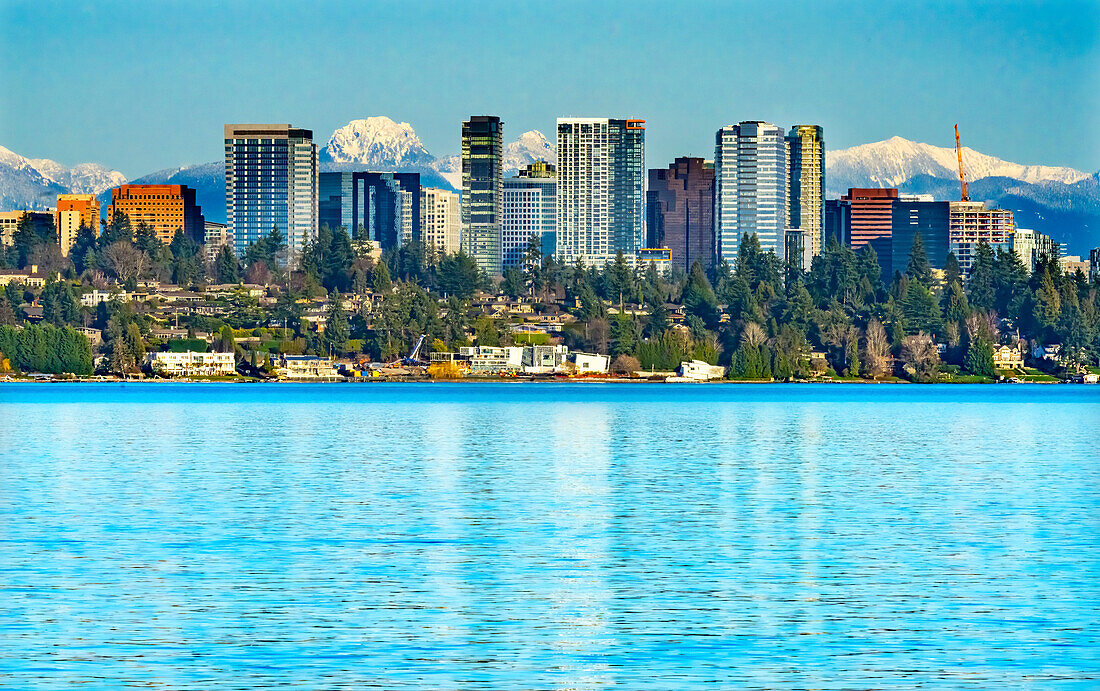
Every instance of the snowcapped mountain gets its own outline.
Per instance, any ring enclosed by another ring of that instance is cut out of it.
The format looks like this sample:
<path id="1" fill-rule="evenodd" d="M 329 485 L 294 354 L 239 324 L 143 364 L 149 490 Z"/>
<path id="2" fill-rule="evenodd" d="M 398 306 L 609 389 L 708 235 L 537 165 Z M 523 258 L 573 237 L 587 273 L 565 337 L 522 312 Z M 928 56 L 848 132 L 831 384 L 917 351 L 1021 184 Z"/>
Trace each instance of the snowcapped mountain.
<path id="1" fill-rule="evenodd" d="M 56 194 L 73 193 L 85 193 L 96 194 L 126 182 L 126 177 L 121 173 L 95 163 L 83 163 L 70 168 L 50 159 L 28 159 L 0 145 L 0 209 L 45 208 L 56 206 Z"/>
<path id="2" fill-rule="evenodd" d="M 843 194 L 848 187 L 867 186 L 896 187 L 913 178 L 923 175 L 939 178 L 955 179 L 957 175 L 957 158 L 955 150 L 912 141 L 896 136 L 886 140 L 826 153 L 826 179 L 831 196 Z M 1087 178 L 1088 174 L 1071 168 L 1019 164 L 1010 162 L 963 147 L 964 168 L 969 182 L 989 177 L 1010 178 L 1029 183 L 1054 182 L 1072 184 Z"/>
<path id="3" fill-rule="evenodd" d="M 503 167 L 506 172 L 517 171 L 537 160 L 543 160 L 552 164 L 556 162 L 556 152 L 555 147 L 540 131 L 531 130 L 524 133 L 516 140 L 504 146 L 503 155 Z"/>
<path id="4" fill-rule="evenodd" d="M 320 159 L 340 163 L 356 163 L 376 170 L 380 170 L 431 165 L 435 160 L 423 145 L 410 124 L 405 122 L 398 123 L 385 116 L 375 116 L 364 119 L 353 120 L 334 132 L 321 152 Z"/>

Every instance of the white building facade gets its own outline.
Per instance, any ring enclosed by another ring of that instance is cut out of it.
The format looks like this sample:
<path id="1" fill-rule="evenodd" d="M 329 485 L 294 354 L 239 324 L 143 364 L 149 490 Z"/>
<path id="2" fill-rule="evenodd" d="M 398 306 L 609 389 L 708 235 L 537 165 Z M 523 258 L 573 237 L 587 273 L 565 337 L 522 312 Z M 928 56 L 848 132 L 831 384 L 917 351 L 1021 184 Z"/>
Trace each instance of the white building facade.
<path id="1" fill-rule="evenodd" d="M 437 188 L 421 188 L 421 238 L 425 245 L 434 248 L 439 255 L 457 253 L 461 248 L 461 196 L 457 193 Z"/>
<path id="2" fill-rule="evenodd" d="M 556 257 L 562 263 L 573 263 L 578 260 L 588 265 L 602 265 L 612 260 L 619 251 L 633 259 L 644 244 L 644 121 L 604 118 L 558 118 L 557 123 L 557 200 Z"/>
<path id="3" fill-rule="evenodd" d="M 779 258 L 784 258 L 788 209 L 788 183 L 787 147 L 784 129 L 770 123 L 759 121 L 748 121 L 720 128 L 716 134 L 715 159 L 715 230 L 716 258 L 735 265 L 742 235 L 756 233 L 763 251 L 773 251 Z"/>
<path id="4" fill-rule="evenodd" d="M 554 254 L 555 248 L 557 214 L 556 195 L 556 179 L 552 177 L 539 178 L 516 177 L 504 179 L 504 196 L 502 220 L 502 258 L 504 267 L 522 265 L 532 235 L 538 237 L 543 255 Z"/>

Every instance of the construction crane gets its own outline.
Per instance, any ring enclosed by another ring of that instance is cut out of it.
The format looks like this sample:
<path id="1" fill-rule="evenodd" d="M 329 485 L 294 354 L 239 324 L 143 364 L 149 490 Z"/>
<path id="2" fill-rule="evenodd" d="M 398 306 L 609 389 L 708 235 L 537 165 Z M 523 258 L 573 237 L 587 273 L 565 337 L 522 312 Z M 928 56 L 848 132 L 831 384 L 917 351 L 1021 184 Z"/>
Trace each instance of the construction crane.
<path id="1" fill-rule="evenodd" d="M 424 365 L 428 363 L 418 357 L 421 347 L 426 339 L 426 334 L 421 334 L 410 354 L 410 355 L 402 360 L 402 364 L 407 365 Z"/>
<path id="2" fill-rule="evenodd" d="M 961 201 L 965 202 L 969 201 L 968 190 L 968 184 L 965 177 L 963 162 L 961 143 L 958 125 L 956 123 L 955 128 L 956 150 L 958 162 L 958 172 L 961 189 Z"/>

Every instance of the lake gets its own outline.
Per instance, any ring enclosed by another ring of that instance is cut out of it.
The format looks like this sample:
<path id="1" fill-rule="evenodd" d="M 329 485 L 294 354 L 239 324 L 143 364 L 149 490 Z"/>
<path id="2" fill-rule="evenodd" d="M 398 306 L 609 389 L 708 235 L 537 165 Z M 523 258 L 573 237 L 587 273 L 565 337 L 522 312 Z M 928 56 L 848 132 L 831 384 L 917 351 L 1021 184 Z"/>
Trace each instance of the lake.
<path id="1" fill-rule="evenodd" d="M 1097 688 L 1100 670 L 1100 386 L 496 384 L 0 384 L 0 687 L 55 689 L 182 688 L 647 689 Z"/>

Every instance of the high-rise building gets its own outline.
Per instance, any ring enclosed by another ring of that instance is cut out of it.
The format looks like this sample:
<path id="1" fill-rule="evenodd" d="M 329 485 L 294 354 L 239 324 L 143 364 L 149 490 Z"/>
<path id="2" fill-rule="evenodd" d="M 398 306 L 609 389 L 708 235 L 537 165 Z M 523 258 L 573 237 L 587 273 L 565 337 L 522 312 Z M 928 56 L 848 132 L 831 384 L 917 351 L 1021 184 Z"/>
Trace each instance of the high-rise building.
<path id="1" fill-rule="evenodd" d="M 799 243 L 802 247 L 802 266 L 808 270 L 813 257 L 821 253 L 823 246 L 823 229 L 825 178 L 825 153 L 822 127 L 815 125 L 794 125 L 788 132 L 786 138 L 789 178 L 788 218 L 787 227 L 799 230 Z"/>
<path id="2" fill-rule="evenodd" d="M 915 236 L 919 233 L 931 266 L 936 269 L 944 269 L 949 249 L 949 202 L 921 201 L 911 200 L 908 194 L 893 202 L 891 210 L 891 232 L 884 235 L 879 235 L 865 242 L 875 250 L 886 280 L 890 281 L 894 273 L 906 273 Z"/>
<path id="3" fill-rule="evenodd" d="M 63 256 L 68 256 L 70 250 L 75 242 L 81 226 L 81 222 L 80 213 L 75 210 L 65 210 L 55 209 L 53 213 L 54 217 L 54 224 L 57 235 L 57 240 Z"/>
<path id="4" fill-rule="evenodd" d="M 1013 212 L 1009 210 L 988 208 L 984 202 L 950 202 L 950 251 L 954 253 L 959 262 L 961 274 L 968 279 L 979 244 L 983 242 L 989 244 L 993 250 L 1010 250 L 1015 228 Z"/>
<path id="5" fill-rule="evenodd" d="M 479 269 L 491 277 L 502 273 L 502 236 L 503 173 L 502 162 L 503 144 L 501 120 L 495 116 L 473 116 L 462 124 L 461 155 L 463 193 L 462 204 L 462 247 L 464 252 L 473 259 Z"/>
<path id="6" fill-rule="evenodd" d="M 1095 248 L 1090 251 L 1090 280 L 1095 282 L 1100 280 L 1100 248 Z"/>
<path id="7" fill-rule="evenodd" d="M 181 232 L 187 237 L 199 243 L 204 237 L 204 218 L 195 200 L 195 190 L 183 185 L 145 185 L 125 184 L 112 190 L 112 203 L 104 208 L 104 215 L 109 224 L 117 214 L 123 214 L 128 218 L 131 226 L 135 231 L 139 225 L 144 223 L 152 228 L 157 238 L 164 244 L 171 243 L 177 232 Z"/>
<path id="8" fill-rule="evenodd" d="M 700 158 L 679 157 L 666 169 L 650 169 L 647 196 L 647 248 L 667 248 L 671 250 L 671 262 L 687 271 L 697 260 L 706 271 L 712 266 L 714 254 L 714 167 Z"/>
<path id="9" fill-rule="evenodd" d="M 421 189 L 420 215 L 421 221 L 421 238 L 426 247 L 433 248 L 439 255 L 458 253 L 461 248 L 461 196 L 457 193 L 437 188 L 426 187 Z"/>
<path id="10" fill-rule="evenodd" d="M 53 212 L 27 210 L 15 210 L 17 211 L 0 212 L 0 245 L 7 247 L 13 244 L 15 234 L 21 221 L 26 217 L 35 227 L 37 233 L 44 234 L 56 229 L 50 227 L 54 224 Z"/>
<path id="11" fill-rule="evenodd" d="M 214 263 L 223 246 L 229 246 L 232 250 L 232 237 L 226 224 L 207 221 L 204 224 L 204 255 L 207 262 Z"/>
<path id="12" fill-rule="evenodd" d="M 893 203 L 899 199 L 898 189 L 893 188 L 852 188 L 838 200 L 827 200 L 825 215 L 828 226 L 824 231 L 825 237 L 836 237 L 841 244 L 848 244 L 853 250 L 858 250 L 871 241 L 880 238 L 889 237 L 893 229 Z"/>
<path id="13" fill-rule="evenodd" d="M 57 212 L 76 211 L 79 215 L 78 224 L 88 227 L 98 237 L 101 224 L 101 204 L 93 194 L 58 194 L 57 199 Z"/>
<path id="14" fill-rule="evenodd" d="M 1038 262 L 1042 257 L 1057 258 L 1060 253 L 1059 243 L 1054 242 L 1049 236 L 1030 229 L 1017 228 L 1013 234 L 1012 245 L 1013 250 L 1029 273 L 1034 270 Z"/>
<path id="15" fill-rule="evenodd" d="M 420 202 L 420 173 L 330 172 L 319 174 L 319 192 L 318 213 L 319 223 L 333 229 L 342 227 L 354 238 L 369 240 L 382 250 L 401 246 L 419 237 L 421 213 Z"/>
<path id="16" fill-rule="evenodd" d="M 645 121 L 637 119 L 571 118 L 557 119 L 557 219 L 556 256 L 564 264 L 579 261 L 589 265 L 601 265 L 610 261 L 621 251 L 633 262 L 643 244 L 644 168 Z"/>
<path id="17" fill-rule="evenodd" d="M 556 249 L 556 230 L 557 216 L 555 167 L 543 161 L 537 161 L 519 172 L 517 176 L 504 180 L 502 226 L 502 263 L 504 267 L 522 264 L 532 235 L 538 237 L 542 255 L 553 255 Z"/>
<path id="18" fill-rule="evenodd" d="M 311 130 L 295 128 L 288 124 L 229 124 L 224 127 L 227 221 L 233 236 L 235 251 L 242 255 L 247 247 L 276 228 L 283 234 L 293 259 L 316 234 L 318 226 L 318 208 L 317 151 Z"/>
<path id="19" fill-rule="evenodd" d="M 715 208 L 714 212 L 716 259 L 735 264 L 742 236 L 756 234 L 764 251 L 771 251 L 784 258 L 787 223 L 787 196 L 789 184 L 785 133 L 783 128 L 763 121 L 746 121 L 719 129 L 716 134 L 715 160 Z"/>

